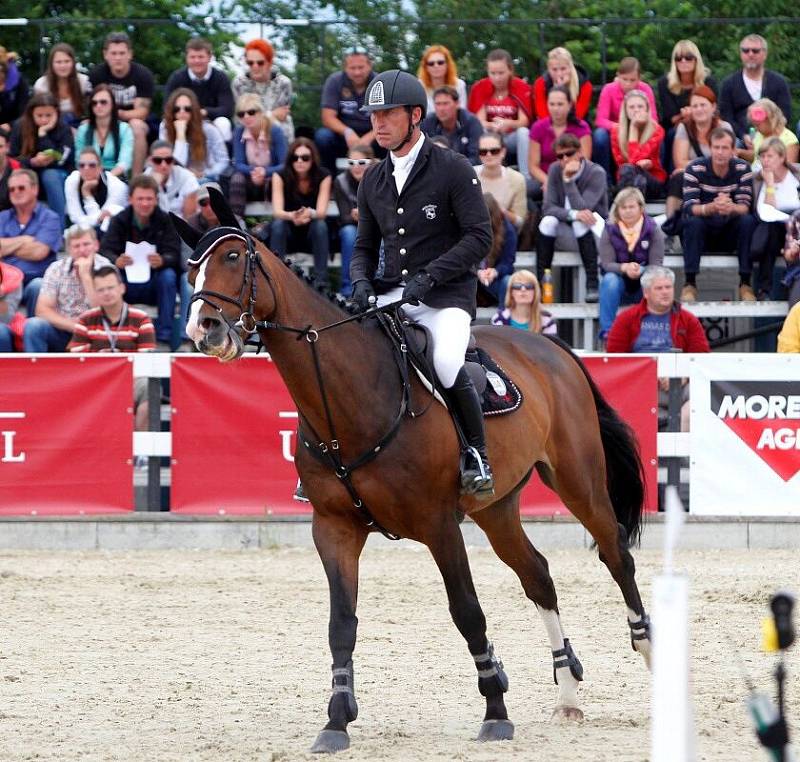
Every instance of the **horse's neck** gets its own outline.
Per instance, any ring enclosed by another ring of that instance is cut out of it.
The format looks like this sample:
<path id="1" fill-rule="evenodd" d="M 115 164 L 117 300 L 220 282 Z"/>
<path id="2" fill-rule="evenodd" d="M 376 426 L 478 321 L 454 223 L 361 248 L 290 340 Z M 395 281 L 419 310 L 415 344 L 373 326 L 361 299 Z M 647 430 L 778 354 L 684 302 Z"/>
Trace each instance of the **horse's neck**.
<path id="1" fill-rule="evenodd" d="M 341 437 L 348 426 L 371 430 L 396 414 L 395 403 L 399 404 L 401 385 L 389 342 L 371 319 L 369 325 L 354 321 L 320 332 L 314 346 L 304 337 L 299 340 L 296 333 L 270 329 L 264 337 L 269 352 L 300 412 L 323 438 L 330 435 L 320 389 L 320 375 L 330 409 L 337 424 L 337 435 Z M 275 283 L 278 306 L 273 321 L 282 325 L 297 328 L 310 327 L 317 330 L 349 317 L 288 272 Z"/>

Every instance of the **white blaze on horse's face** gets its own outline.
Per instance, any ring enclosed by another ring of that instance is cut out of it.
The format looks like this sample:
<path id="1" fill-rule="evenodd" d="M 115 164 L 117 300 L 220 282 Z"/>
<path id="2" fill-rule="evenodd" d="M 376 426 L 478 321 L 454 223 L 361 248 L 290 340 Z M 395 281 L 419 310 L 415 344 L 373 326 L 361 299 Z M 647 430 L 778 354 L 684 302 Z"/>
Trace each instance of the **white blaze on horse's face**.
<path id="1" fill-rule="evenodd" d="M 191 303 L 189 318 L 186 329 L 188 336 L 196 343 L 200 341 L 205 333 L 205 330 L 199 325 L 199 313 L 204 303 L 199 299 Z M 194 284 L 194 293 L 201 292 L 204 286 L 205 272 L 208 261 L 207 257 L 200 266 Z"/>

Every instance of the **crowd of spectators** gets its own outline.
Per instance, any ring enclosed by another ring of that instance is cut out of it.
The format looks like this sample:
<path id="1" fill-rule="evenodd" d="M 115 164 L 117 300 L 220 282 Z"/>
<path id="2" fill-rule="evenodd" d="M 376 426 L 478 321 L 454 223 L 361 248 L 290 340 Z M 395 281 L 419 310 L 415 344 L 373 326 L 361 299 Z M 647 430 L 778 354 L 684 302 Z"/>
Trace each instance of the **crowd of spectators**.
<path id="1" fill-rule="evenodd" d="M 57 351 L 87 349 L 86 328 L 107 313 L 95 285 L 99 277 L 112 305 L 109 326 L 134 318 L 144 326 L 137 350 L 177 349 L 190 295 L 181 243 L 167 213 L 174 212 L 202 231 L 214 223 L 207 186 L 220 188 L 240 218 L 250 202 L 269 202 L 273 218 L 256 233 L 281 255 L 303 250 L 314 254 L 313 280 L 330 287 L 329 253 L 339 247 L 343 264 L 339 290 L 349 297 L 348 265 L 358 222 L 356 195 L 361 177 L 385 153 L 375 142 L 369 117 L 361 108 L 374 72 L 369 52 L 358 47 L 344 51 L 341 70 L 329 74 L 321 92 L 319 125 L 295 125 L 292 114 L 293 82 L 274 65 L 275 50 L 267 40 L 253 39 L 244 46 L 244 73 L 231 78 L 214 63 L 212 45 L 201 37 L 187 40 L 184 65 L 164 83 L 161 115 L 152 110 L 158 87 L 151 70 L 136 61 L 128 34 L 113 32 L 103 41 L 103 62 L 83 72 L 69 43 L 52 45 L 44 72 L 30 88 L 13 53 L 0 49 L 0 350 Z M 701 255 L 737 252 L 740 300 L 787 298 L 790 306 L 800 301 L 800 145 L 792 126 L 791 99 L 785 77 L 766 68 L 768 41 L 751 33 L 738 44 L 743 67 L 718 83 L 693 40 L 676 41 L 664 75 L 651 87 L 633 56 L 620 59 L 614 80 L 602 87 L 592 116 L 593 86 L 585 69 L 561 46 L 546 53 L 546 70 L 528 80 L 507 50 L 494 49 L 486 57 L 486 76 L 467 86 L 449 49 L 436 43 L 425 49 L 416 72 L 429 98 L 422 132 L 442 148 L 464 154 L 474 166 L 491 212 L 495 244 L 478 272 L 482 287 L 499 308 L 497 321 L 533 330 L 554 330 L 554 320 L 540 305 L 540 282 L 558 250 L 578 251 L 586 277 L 586 302 L 600 302 L 600 341 L 612 343 L 619 308 L 633 304 L 626 321 L 649 305 L 641 277 L 651 267 L 662 268 L 665 246 L 681 238 L 685 278 L 679 301 L 697 301 Z M 515 276 L 514 257 L 523 240 L 537 249 L 537 272 Z M 147 325 L 136 311 L 119 309 L 120 301 L 157 307 L 156 319 Z M 666 198 L 664 219 L 647 215 L 645 201 Z M 124 345 L 112 339 L 92 351 L 115 351 Z M 654 343 L 649 327 L 631 346 Z M 174 321 L 179 294 L 183 319 Z"/>

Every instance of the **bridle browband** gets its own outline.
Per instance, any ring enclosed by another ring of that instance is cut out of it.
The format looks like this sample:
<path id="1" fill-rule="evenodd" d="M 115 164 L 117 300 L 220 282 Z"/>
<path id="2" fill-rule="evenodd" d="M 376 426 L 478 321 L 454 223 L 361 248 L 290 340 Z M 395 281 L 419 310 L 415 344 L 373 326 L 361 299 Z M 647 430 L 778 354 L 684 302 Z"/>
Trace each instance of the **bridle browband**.
<path id="1" fill-rule="evenodd" d="M 248 248 L 243 279 L 238 299 L 206 288 L 192 294 L 190 302 L 201 301 L 213 308 L 228 327 L 229 333 L 235 333 L 239 328 L 249 335 L 261 330 L 277 330 L 297 334 L 297 340 L 306 339 L 311 350 L 317 382 L 330 435 L 328 442 L 319 436 L 306 416 L 300 411 L 300 423 L 310 430 L 313 439 L 307 438 L 298 427 L 298 437 L 308 451 L 319 461 L 333 470 L 349 494 L 353 505 L 359 512 L 368 528 L 381 532 L 388 539 L 397 540 L 401 537 L 391 532 L 378 523 L 352 484 L 352 471 L 372 461 L 397 436 L 403 417 L 416 415 L 411 409 L 411 387 L 408 371 L 407 351 L 404 343 L 390 342 L 403 385 L 400 407 L 391 426 L 378 442 L 348 464 L 343 462 L 316 346 L 322 332 L 350 322 L 375 315 L 385 332 L 391 334 L 382 310 L 400 307 L 400 302 L 346 318 L 316 329 L 309 325 L 303 328 L 286 326 L 276 322 L 256 320 L 254 313 L 257 295 L 256 275 L 260 271 L 273 294 L 273 302 L 277 304 L 275 288 L 270 275 L 254 245 L 252 235 L 236 227 L 221 226 L 205 234 L 197 244 L 194 255 L 186 262 L 191 267 L 199 267 L 210 257 L 213 249 L 222 241 L 236 239 L 244 242 Z M 240 310 L 239 320 L 234 323 L 228 319 L 218 301 L 232 304 Z M 249 278 L 250 282 L 248 303 L 245 307 Z"/>

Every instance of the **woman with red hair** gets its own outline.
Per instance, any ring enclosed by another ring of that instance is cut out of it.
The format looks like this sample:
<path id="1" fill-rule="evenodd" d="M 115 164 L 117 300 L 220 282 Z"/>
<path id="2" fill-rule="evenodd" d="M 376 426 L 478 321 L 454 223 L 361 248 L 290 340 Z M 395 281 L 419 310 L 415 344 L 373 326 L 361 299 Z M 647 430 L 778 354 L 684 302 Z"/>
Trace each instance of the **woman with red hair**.
<path id="1" fill-rule="evenodd" d="M 427 47 L 421 58 L 417 73 L 418 78 L 425 89 L 428 101 L 427 110 L 429 114 L 434 112 L 433 94 L 438 87 L 447 86 L 455 88 L 459 98 L 459 108 L 467 109 L 467 93 L 465 81 L 458 77 L 457 66 L 448 48 L 442 45 L 436 44 Z"/>
<path id="2" fill-rule="evenodd" d="M 232 89 L 236 100 L 244 93 L 256 93 L 261 97 L 265 113 L 275 123 L 281 128 L 288 143 L 294 139 L 294 127 L 290 111 L 292 99 L 292 84 L 290 79 L 272 66 L 275 53 L 273 46 L 265 39 L 254 39 L 246 44 L 244 58 L 246 69 L 245 73 L 237 75 L 232 82 Z"/>

